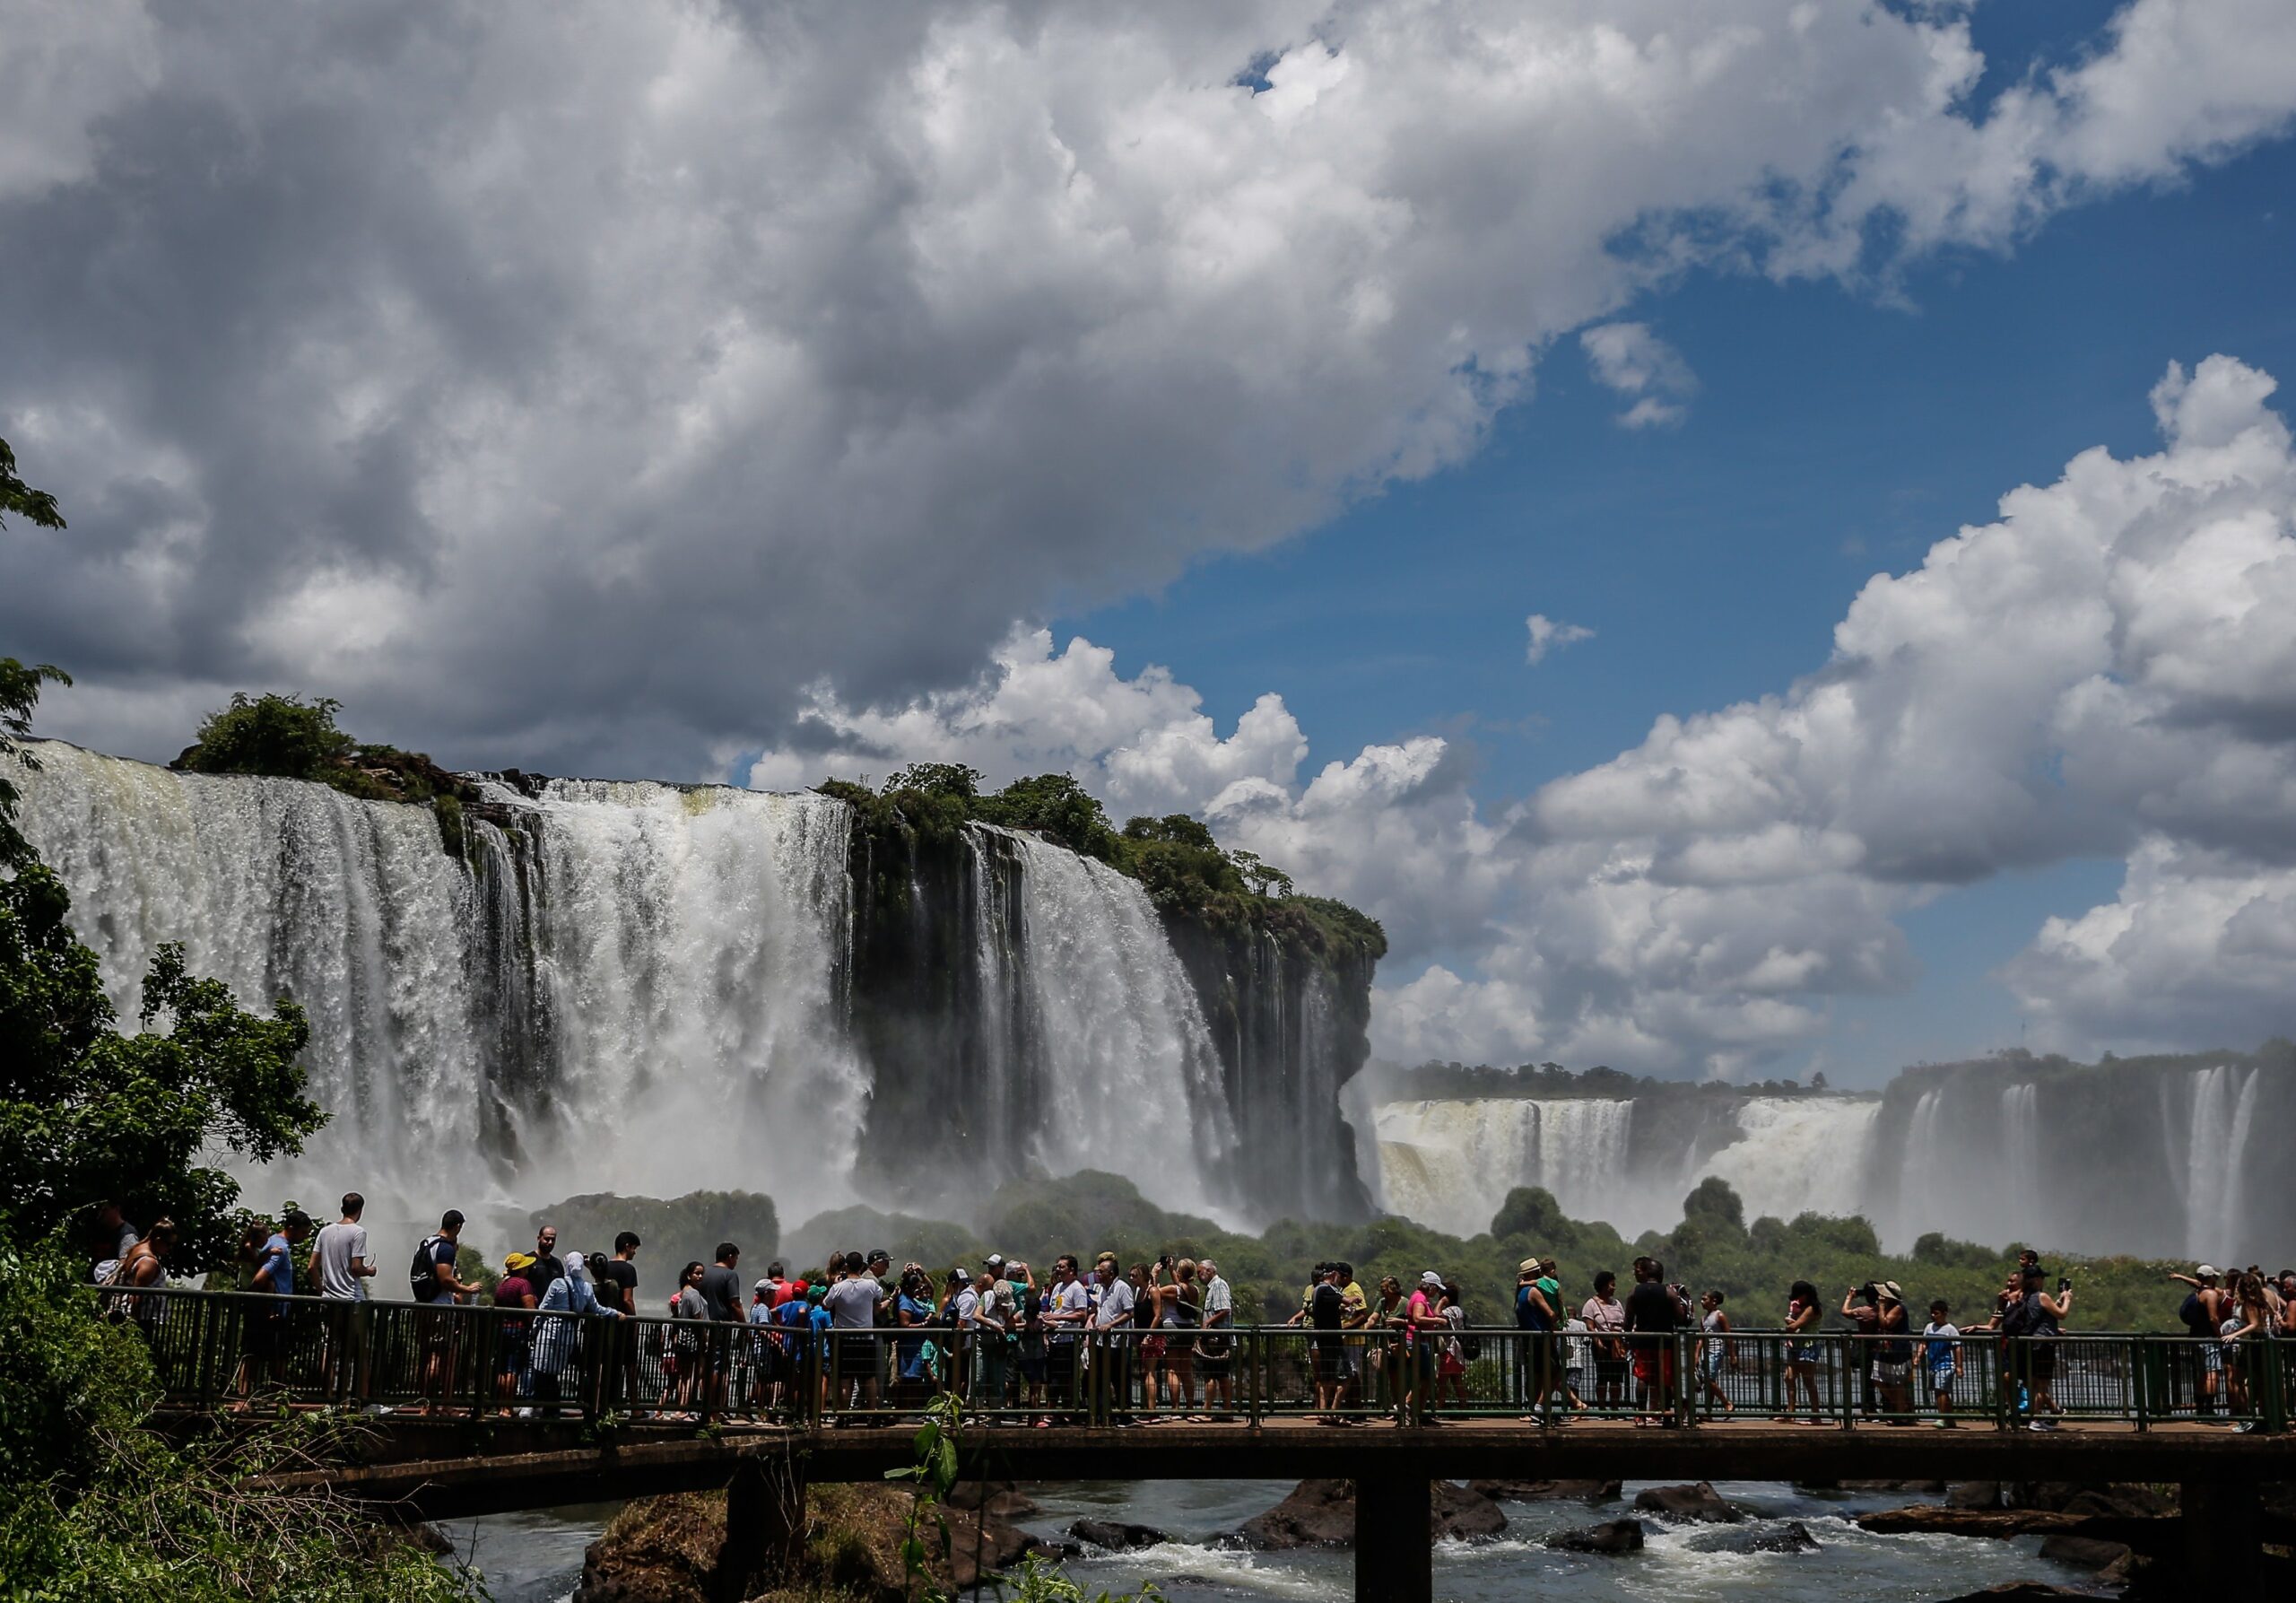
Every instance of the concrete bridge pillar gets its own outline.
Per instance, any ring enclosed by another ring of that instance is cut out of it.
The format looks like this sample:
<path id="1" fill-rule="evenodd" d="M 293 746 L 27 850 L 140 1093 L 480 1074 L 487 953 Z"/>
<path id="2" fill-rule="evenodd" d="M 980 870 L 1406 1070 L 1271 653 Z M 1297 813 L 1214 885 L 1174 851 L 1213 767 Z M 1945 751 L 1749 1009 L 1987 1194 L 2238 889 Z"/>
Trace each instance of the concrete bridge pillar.
<path id="1" fill-rule="evenodd" d="M 2253 1480 L 2211 1478 L 2184 1481 L 2179 1488 L 2184 1571 L 2179 1581 L 2187 1596 L 2250 1596 L 2262 1581 L 2263 1523 L 2259 1485 Z"/>
<path id="2" fill-rule="evenodd" d="M 1355 1484 L 1354 1595 L 1359 1603 L 1432 1603 L 1431 1482 L 1424 1476 L 1405 1474 L 1360 1477 Z"/>
<path id="3" fill-rule="evenodd" d="M 805 1529 L 806 1477 L 803 1460 L 798 1458 L 751 1456 L 738 1461 L 727 1487 L 726 1530 L 709 1590 L 713 1603 L 737 1603 L 772 1584 L 776 1574 L 787 1574 L 786 1562 L 802 1548 Z"/>

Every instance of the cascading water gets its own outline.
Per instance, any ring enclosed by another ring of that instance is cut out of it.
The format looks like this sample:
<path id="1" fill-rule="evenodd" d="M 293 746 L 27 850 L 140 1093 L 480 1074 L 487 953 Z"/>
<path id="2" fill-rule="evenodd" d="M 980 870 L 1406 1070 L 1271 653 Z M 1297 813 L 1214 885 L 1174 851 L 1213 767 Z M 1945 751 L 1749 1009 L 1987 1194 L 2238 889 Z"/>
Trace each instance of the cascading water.
<path id="1" fill-rule="evenodd" d="M 2038 1087 L 2028 1081 L 2006 1085 L 2001 1093 L 2002 1172 L 2011 1218 L 2029 1225 L 2039 1217 L 2044 1199 L 2040 1181 L 2041 1154 Z"/>
<path id="2" fill-rule="evenodd" d="M 2190 1076 L 2184 1148 L 2180 1162 L 2171 1165 L 2180 1180 L 2185 1216 L 2185 1247 L 2189 1255 L 2235 1262 L 2242 1252 L 2252 1252 L 2252 1231 L 2242 1218 L 2245 1159 L 2261 1076 L 2257 1070 L 2239 1071 L 2228 1065 L 2217 1065 Z M 2164 1129 L 2175 1126 L 2164 1119 Z"/>
<path id="3" fill-rule="evenodd" d="M 1765 1215 L 1788 1220 L 1804 1212 L 1841 1215 L 1858 1212 L 1864 1207 L 1865 1180 L 1879 1102 L 1831 1097 L 1754 1097 L 1739 1100 L 1735 1117 L 1742 1139 L 1718 1150 L 1694 1171 L 1690 1183 L 1711 1175 L 1722 1179 L 1737 1192 L 1749 1222 Z"/>
<path id="4" fill-rule="evenodd" d="M 1004 837 L 1018 849 L 1021 866 L 1022 927 L 1018 946 L 1024 1020 L 1001 1030 L 1031 1043 L 1018 1059 L 1038 1088 L 1042 1117 L 1029 1131 L 1039 1161 L 1056 1174 L 1091 1167 L 1126 1175 L 1151 1198 L 1170 1206 L 1229 1213 L 1224 1177 L 1234 1156 L 1235 1127 L 1222 1089 L 1220 1062 L 1195 993 L 1141 885 L 1109 867 L 1022 834 L 975 825 L 976 832 Z"/>
<path id="5" fill-rule="evenodd" d="M 1383 1196 L 1389 1209 L 1449 1233 L 1469 1236 L 1485 1231 L 1508 1190 L 1519 1185 L 1547 1189 L 1569 1217 L 1608 1219 L 1627 1230 L 1639 1229 L 1618 1213 L 1627 1202 L 1627 1158 L 1633 1103 L 1606 1099 L 1490 1099 L 1389 1103 L 1376 1114 Z"/>

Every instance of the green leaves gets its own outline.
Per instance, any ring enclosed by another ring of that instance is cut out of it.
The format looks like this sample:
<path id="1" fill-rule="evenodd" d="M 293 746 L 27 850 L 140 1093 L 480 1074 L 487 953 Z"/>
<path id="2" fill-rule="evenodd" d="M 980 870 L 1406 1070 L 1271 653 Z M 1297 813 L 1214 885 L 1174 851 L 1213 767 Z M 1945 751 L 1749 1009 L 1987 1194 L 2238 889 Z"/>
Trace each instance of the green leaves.
<path id="1" fill-rule="evenodd" d="M 0 440 L 0 527 L 4 527 L 7 515 L 18 516 L 38 527 L 61 530 L 66 526 L 52 494 L 31 488 L 18 476 L 16 459 L 13 449 L 4 440 Z"/>

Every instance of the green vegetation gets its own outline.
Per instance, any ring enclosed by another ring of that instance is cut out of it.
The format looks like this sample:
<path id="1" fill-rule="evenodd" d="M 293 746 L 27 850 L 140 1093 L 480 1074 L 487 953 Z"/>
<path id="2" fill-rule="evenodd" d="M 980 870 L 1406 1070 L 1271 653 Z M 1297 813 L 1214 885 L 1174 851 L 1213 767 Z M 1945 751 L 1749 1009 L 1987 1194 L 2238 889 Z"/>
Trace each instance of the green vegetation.
<path id="1" fill-rule="evenodd" d="M 238 692 L 226 707 L 210 713 L 199 727 L 196 743 L 184 751 L 170 766 L 187 771 L 281 777 L 322 783 L 361 799 L 440 803 L 440 832 L 456 848 L 460 839 L 459 809 L 449 820 L 446 806 L 466 799 L 463 781 L 436 766 L 427 755 L 388 745 L 360 742 L 335 724 L 341 703 L 333 698 Z"/>
<path id="2" fill-rule="evenodd" d="M 1509 1067 L 1431 1061 L 1389 1073 L 1383 1095 L 1388 1100 L 1624 1098 L 1732 1099 L 1751 1096 L 1785 1096 L 1826 1093 L 1822 1074 L 1807 1087 L 1792 1079 L 1740 1083 L 1692 1082 L 1639 1076 L 1600 1065 L 1577 1072 L 1552 1062 Z"/>
<path id="3" fill-rule="evenodd" d="M 980 791 L 981 772 L 961 763 L 918 763 L 899 770 L 881 789 L 833 779 L 816 788 L 853 806 L 862 833 L 881 838 L 906 833 L 934 842 L 951 841 L 968 821 L 1032 832 L 1136 879 L 1160 911 L 1223 930 L 1261 929 L 1324 956 L 1374 962 L 1387 952 L 1385 934 L 1376 920 L 1337 901 L 1294 894 L 1290 876 L 1248 851 L 1223 851 L 1206 825 L 1188 815 L 1132 818 L 1120 832 L 1112 826 L 1100 803 L 1071 776 L 1056 773 L 1021 778 L 993 794 Z"/>
<path id="4" fill-rule="evenodd" d="M 679 1266 L 691 1259 L 711 1262 L 718 1244 L 729 1240 L 742 1248 L 742 1267 L 752 1279 L 779 1253 L 780 1224 L 772 1198 L 746 1191 L 699 1191 L 669 1200 L 603 1193 L 578 1195 L 533 1213 L 529 1219 L 537 1229 L 546 1223 L 557 1228 L 561 1250 L 612 1251 L 614 1236 L 626 1229 L 640 1235 L 647 1284 L 668 1289 Z M 531 1241 L 511 1244 L 531 1250 Z"/>

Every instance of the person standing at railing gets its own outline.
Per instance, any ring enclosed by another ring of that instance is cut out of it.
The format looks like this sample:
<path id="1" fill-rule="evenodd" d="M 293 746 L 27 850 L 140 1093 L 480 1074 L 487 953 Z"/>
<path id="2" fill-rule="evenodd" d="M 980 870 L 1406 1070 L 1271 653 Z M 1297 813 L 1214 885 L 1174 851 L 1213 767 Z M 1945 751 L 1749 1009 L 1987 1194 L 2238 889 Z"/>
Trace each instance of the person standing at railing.
<path id="1" fill-rule="evenodd" d="M 442 1406 L 453 1384 L 457 1364 L 460 1321 L 447 1310 L 480 1291 L 478 1285 L 459 1280 L 455 1268 L 465 1216 L 459 1210 L 448 1209 L 442 1215 L 439 1231 L 419 1243 L 409 1274 L 410 1291 L 415 1302 L 431 1306 L 439 1311 L 418 1318 L 424 1355 L 421 1389 L 425 1399 L 421 1412 L 428 1416 Z"/>
<path id="2" fill-rule="evenodd" d="M 1594 1370 L 1594 1396 L 1597 1407 L 1618 1407 L 1626 1402 L 1627 1355 L 1624 1344 L 1625 1309 L 1616 1294 L 1617 1278 L 1613 1271 L 1601 1270 L 1594 1276 L 1593 1294 L 1581 1307 L 1579 1317 L 1589 1330 Z"/>
<path id="3" fill-rule="evenodd" d="M 1217 1263 L 1207 1257 L 1196 1266 L 1203 1287 L 1202 1328 L 1196 1343 L 1196 1366 L 1204 1383 L 1204 1407 L 1214 1420 L 1224 1419 L 1234 1412 L 1231 1374 L 1234 1353 L 1232 1287 L 1219 1273 Z"/>
<path id="4" fill-rule="evenodd" d="M 615 1236 L 613 1255 L 602 1265 L 595 1276 L 599 1301 L 626 1320 L 635 1320 L 639 1311 L 638 1298 L 639 1275 L 634 1259 L 642 1243 L 637 1233 L 624 1230 Z M 639 1341 L 636 1326 L 619 1321 L 610 1328 L 609 1337 L 616 1360 L 608 1372 L 618 1375 L 618 1383 L 607 1404 L 627 1407 L 634 1416 L 642 1416 Z"/>
<path id="5" fill-rule="evenodd" d="M 1893 1425 L 1911 1425 L 1913 1407 L 1910 1383 L 1914 1354 L 1909 1318 L 1899 1282 L 1883 1280 L 1875 1286 L 1877 1312 L 1874 1374 L 1885 1423 Z"/>
<path id="6" fill-rule="evenodd" d="M 2060 1281 L 2059 1295 L 2052 1297 L 2044 1291 L 2045 1273 L 2036 1263 L 2022 1270 L 2020 1294 L 2005 1313 L 2002 1329 L 2013 1353 L 2013 1370 L 2021 1388 L 2020 1412 L 2025 1416 L 2029 1430 L 2051 1433 L 2058 1428 L 2056 1419 L 2040 1417 L 2043 1410 L 2055 1416 L 2064 1412 L 2052 1395 L 2057 1358 L 2057 1342 L 2074 1305 L 2070 1281 Z"/>
<path id="7" fill-rule="evenodd" d="M 113 1267 L 109 1285 L 123 1288 L 121 1294 L 106 1300 L 108 1312 L 124 1312 L 147 1338 L 154 1337 L 163 1314 L 166 1298 L 138 1294 L 141 1291 L 166 1286 L 164 1259 L 178 1242 L 178 1228 L 170 1218 L 157 1219 L 149 1233 L 129 1246 Z"/>
<path id="8" fill-rule="evenodd" d="M 99 1207 L 92 1229 L 96 1246 L 90 1275 L 93 1283 L 100 1285 L 112 1284 L 118 1268 L 144 1237 L 137 1226 L 126 1219 L 121 1202 L 108 1199 Z"/>
<path id="9" fill-rule="evenodd" d="M 1514 1309 L 1526 1413 L 1522 1416 L 1528 1421 L 1545 1408 L 1555 1387 L 1552 1333 L 1559 1324 L 1558 1311 L 1542 1284 L 1542 1261 L 1535 1255 L 1519 1262 Z"/>
<path id="10" fill-rule="evenodd" d="M 2179 1311 L 2179 1319 L 2193 1343 L 2180 1354 L 2191 1370 L 2196 1372 L 2196 1412 L 2202 1424 L 2218 1423 L 2219 1395 L 2223 1389 L 2223 1352 L 2220 1337 L 2221 1327 L 2231 1302 L 2219 1288 L 2220 1273 L 2212 1264 L 2201 1263 L 2192 1276 L 2172 1272 L 2168 1278 L 2191 1287 Z"/>
<path id="11" fill-rule="evenodd" d="M 1810 1424 L 1825 1424 L 1819 1390 L 1820 1347 L 1816 1336 L 1822 1312 L 1816 1286 L 1805 1279 L 1792 1283 L 1784 1324 L 1784 1411 L 1772 1423 L 1791 1424 L 1796 1411 L 1797 1393 L 1806 1394 Z"/>
<path id="12" fill-rule="evenodd" d="M 567 1371 L 577 1368 L 584 1351 L 585 1325 L 594 1320 L 614 1320 L 620 1315 L 599 1302 L 587 1261 L 580 1253 L 570 1253 L 563 1260 L 563 1273 L 547 1287 L 537 1308 L 532 1349 L 533 1396 L 537 1405 L 554 1408 L 565 1401 Z"/>
<path id="13" fill-rule="evenodd" d="M 1307 1320 L 1315 1333 L 1309 1337 L 1314 1405 L 1322 1424 L 1335 1425 L 1345 1422 L 1337 1411 L 1342 1388 L 1342 1337 L 1339 1333 L 1344 1316 L 1344 1300 L 1337 1265 L 1327 1265 L 1322 1277 L 1312 1286 Z"/>
<path id="14" fill-rule="evenodd" d="M 2237 1428 L 2243 1433 L 2253 1432 L 2257 1425 L 2251 1411 L 2256 1391 L 2264 1381 L 2260 1365 L 2268 1355 L 2270 1338 L 2279 1333 L 2260 1275 L 2253 1270 L 2242 1275 L 2237 1282 L 2231 1309 L 2222 1322 L 2220 1333 L 2225 1371 L 2231 1384 L 2232 1413 L 2243 1416 Z"/>
<path id="15" fill-rule="evenodd" d="M 1698 1369 L 1702 1399 L 1709 1399 L 1725 1414 L 1734 1413 L 1734 1407 L 1722 1384 L 1722 1375 L 1735 1360 L 1735 1344 L 1731 1338 L 1731 1325 L 1725 1306 L 1725 1294 L 1719 1289 L 1709 1289 L 1701 1298 L 1702 1313 Z"/>
<path id="16" fill-rule="evenodd" d="M 1403 1318 L 1396 1322 L 1405 1339 L 1410 1385 L 1397 1424 L 1415 1421 L 1431 1425 L 1438 1424 L 1431 1411 L 1436 1400 L 1439 1359 L 1438 1346 L 1448 1332 L 1448 1324 L 1440 1312 L 1445 1283 L 1438 1271 L 1425 1270 L 1405 1304 Z"/>
<path id="17" fill-rule="evenodd" d="M 1639 1257 L 1634 1263 L 1636 1284 L 1625 1301 L 1626 1326 L 1635 1381 L 1638 1424 L 1655 1423 L 1663 1426 L 1673 1426 L 1674 1338 L 1683 1319 L 1674 1295 L 1664 1282 L 1664 1265 L 1647 1257 Z"/>
<path id="18" fill-rule="evenodd" d="M 503 1276 L 498 1280 L 491 1294 L 493 1307 L 507 1311 L 498 1315 L 495 1335 L 495 1387 L 500 1415 L 507 1416 L 529 1386 L 533 1322 L 520 1311 L 535 1310 L 541 1299 L 526 1274 L 536 1265 L 533 1255 L 514 1251 L 505 1256 Z"/>
<path id="19" fill-rule="evenodd" d="M 874 1329 L 883 1289 L 860 1254 L 851 1252 L 831 1262 L 832 1281 L 824 1295 L 824 1304 L 831 1316 L 834 1347 L 830 1356 L 838 1376 L 834 1401 L 840 1408 L 856 1405 L 874 1411 L 880 1396 L 880 1358 Z M 841 1263 L 845 1271 L 840 1277 L 837 1273 Z"/>
<path id="20" fill-rule="evenodd" d="M 1940 1429 L 1955 1427 L 1952 1388 L 1961 1371 L 1960 1331 L 1951 1321 L 1949 1303 L 1940 1298 L 1930 1304 L 1929 1320 L 1922 1333 L 1921 1365 L 1935 1402 Z"/>
<path id="21" fill-rule="evenodd" d="M 295 1288 L 294 1248 L 311 1234 L 311 1220 L 300 1209 L 290 1209 L 283 1217 L 281 1228 L 267 1238 L 248 1289 L 255 1292 L 278 1294 L 266 1302 L 248 1305 L 248 1353 L 263 1377 L 276 1384 L 283 1380 L 288 1347 L 287 1337 Z"/>
<path id="22" fill-rule="evenodd" d="M 1092 1303 L 1091 1320 L 1096 1343 L 1091 1361 L 1100 1372 L 1095 1386 L 1112 1411 L 1112 1423 L 1129 1424 L 1135 1423 L 1130 1414 L 1130 1381 L 1133 1369 L 1132 1339 L 1122 1333 L 1133 1325 L 1136 1300 L 1132 1285 L 1121 1272 L 1114 1257 L 1103 1257 L 1096 1266 L 1097 1300 Z"/>
<path id="23" fill-rule="evenodd" d="M 705 1333 L 700 1364 L 707 1409 L 721 1415 L 726 1407 L 735 1355 L 734 1332 L 726 1328 L 744 1323 L 742 1306 L 743 1289 L 737 1265 L 742 1252 L 736 1243 L 722 1241 L 717 1247 L 712 1264 L 704 1269 L 698 1285 L 712 1328 Z"/>
<path id="24" fill-rule="evenodd" d="M 308 1278 L 317 1287 L 326 1312 L 326 1387 L 329 1400 L 348 1397 L 356 1388 L 365 1368 L 366 1320 L 361 1310 L 367 1298 L 366 1282 L 378 1270 L 362 1222 L 364 1198 L 354 1190 L 342 1196 L 340 1219 L 317 1232 L 307 1265 Z"/>
<path id="25" fill-rule="evenodd" d="M 1042 1317 L 1047 1331 L 1047 1383 L 1050 1400 L 1055 1409 L 1075 1407 L 1082 1341 L 1091 1308 L 1090 1296 L 1077 1273 L 1078 1262 L 1073 1254 L 1062 1254 L 1056 1259 L 1053 1280 Z M 1054 1416 L 1049 1412 L 1037 1421 L 1039 1427 L 1050 1425 Z"/>

